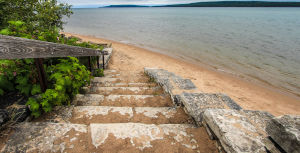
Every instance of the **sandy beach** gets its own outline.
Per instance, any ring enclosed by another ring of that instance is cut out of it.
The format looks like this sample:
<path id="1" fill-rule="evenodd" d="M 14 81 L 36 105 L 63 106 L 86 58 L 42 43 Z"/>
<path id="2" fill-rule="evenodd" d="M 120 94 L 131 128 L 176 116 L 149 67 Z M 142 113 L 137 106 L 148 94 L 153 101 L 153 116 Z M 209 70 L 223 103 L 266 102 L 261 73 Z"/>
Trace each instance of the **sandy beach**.
<path id="1" fill-rule="evenodd" d="M 300 98 L 296 96 L 263 84 L 256 83 L 247 81 L 237 77 L 208 68 L 191 63 L 185 62 L 175 58 L 138 47 L 114 41 L 98 38 L 91 36 L 85 36 L 76 34 L 64 33 L 68 36 L 72 35 L 80 38 L 84 41 L 89 41 L 97 43 L 112 43 L 112 47 L 114 48 L 114 52 L 109 69 L 126 70 L 134 72 L 142 72 L 144 67 L 162 68 L 175 73 L 185 78 L 191 79 L 198 88 L 197 92 L 212 93 L 223 93 L 228 95 L 242 107 L 245 109 L 267 111 L 276 116 L 287 114 L 295 114 L 300 115 Z"/>

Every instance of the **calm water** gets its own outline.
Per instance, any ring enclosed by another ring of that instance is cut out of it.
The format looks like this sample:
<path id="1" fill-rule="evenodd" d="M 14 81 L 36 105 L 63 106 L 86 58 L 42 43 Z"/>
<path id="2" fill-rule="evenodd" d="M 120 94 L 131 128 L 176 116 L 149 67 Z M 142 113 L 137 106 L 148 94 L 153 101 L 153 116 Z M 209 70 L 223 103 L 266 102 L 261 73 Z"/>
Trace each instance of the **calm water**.
<path id="1" fill-rule="evenodd" d="M 300 95 L 300 8 L 102 8 L 100 9 L 74 9 L 74 13 L 68 21 L 65 31 L 79 34 L 88 35 L 115 40 L 139 46 L 186 60 L 208 65 L 219 70 L 239 76 L 249 80 L 260 81 L 285 89 L 293 93 Z"/>

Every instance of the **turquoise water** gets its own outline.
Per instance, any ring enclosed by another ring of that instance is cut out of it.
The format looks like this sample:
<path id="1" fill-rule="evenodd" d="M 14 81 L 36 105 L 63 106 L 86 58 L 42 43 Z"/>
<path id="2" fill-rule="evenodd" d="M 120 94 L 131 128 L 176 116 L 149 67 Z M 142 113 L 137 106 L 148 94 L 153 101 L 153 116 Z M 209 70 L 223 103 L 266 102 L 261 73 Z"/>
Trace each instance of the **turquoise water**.
<path id="1" fill-rule="evenodd" d="M 118 41 L 143 47 L 151 50 L 180 58 L 184 60 L 207 65 L 216 69 L 222 71 L 250 80 L 255 81 L 264 82 L 276 87 L 300 95 L 300 8 L 101 8 L 99 9 L 74 9 L 74 13 L 68 21 L 65 31 L 75 33 L 94 36 Z"/>

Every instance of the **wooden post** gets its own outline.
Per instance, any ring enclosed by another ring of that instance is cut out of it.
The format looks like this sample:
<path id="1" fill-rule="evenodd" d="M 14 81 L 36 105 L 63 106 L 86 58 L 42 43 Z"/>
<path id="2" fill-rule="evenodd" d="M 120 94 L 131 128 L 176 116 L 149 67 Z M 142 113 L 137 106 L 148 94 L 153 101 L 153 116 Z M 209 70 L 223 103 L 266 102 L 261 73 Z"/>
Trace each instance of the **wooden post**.
<path id="1" fill-rule="evenodd" d="M 88 58 L 88 65 L 91 72 L 92 72 L 91 57 L 90 55 Z"/>
<path id="2" fill-rule="evenodd" d="M 103 71 L 105 68 L 105 60 L 104 56 L 106 55 L 102 54 L 102 58 L 103 66 Z"/>
<path id="3" fill-rule="evenodd" d="M 47 88 L 47 84 L 46 75 L 43 65 L 43 60 L 40 58 L 36 59 L 35 58 L 35 62 L 38 73 L 40 85 L 42 92 L 45 92 Z"/>
<path id="4" fill-rule="evenodd" d="M 100 61 L 99 63 L 100 58 L 101 57 L 97 56 L 97 68 L 100 69 Z"/>

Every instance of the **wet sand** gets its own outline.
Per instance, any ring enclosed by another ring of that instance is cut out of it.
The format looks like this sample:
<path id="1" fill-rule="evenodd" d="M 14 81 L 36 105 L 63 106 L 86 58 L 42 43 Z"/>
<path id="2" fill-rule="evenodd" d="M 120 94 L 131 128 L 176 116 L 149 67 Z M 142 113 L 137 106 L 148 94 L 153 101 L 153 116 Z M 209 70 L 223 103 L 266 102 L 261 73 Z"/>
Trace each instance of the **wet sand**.
<path id="1" fill-rule="evenodd" d="M 213 93 L 225 93 L 245 109 L 267 111 L 276 116 L 287 114 L 295 114 L 300 115 L 300 97 L 291 94 L 262 83 L 253 82 L 247 81 L 237 77 L 202 66 L 180 60 L 169 56 L 131 45 L 125 44 L 119 42 L 98 38 L 91 36 L 85 36 L 76 34 L 64 33 L 68 36 L 72 35 L 80 38 L 84 41 L 89 41 L 97 43 L 112 43 L 112 47 L 114 48 L 114 52 L 110 66 L 111 69 L 132 71 L 139 72 L 143 71 L 144 67 L 162 68 L 175 73 L 185 78 L 191 79 L 198 88 L 198 92 Z"/>

